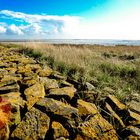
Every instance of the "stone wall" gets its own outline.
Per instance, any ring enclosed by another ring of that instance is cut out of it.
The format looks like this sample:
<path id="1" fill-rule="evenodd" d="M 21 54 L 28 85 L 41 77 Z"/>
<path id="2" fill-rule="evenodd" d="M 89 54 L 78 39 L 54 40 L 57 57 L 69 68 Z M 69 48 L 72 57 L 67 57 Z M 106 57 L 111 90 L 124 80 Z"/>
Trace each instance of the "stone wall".
<path id="1" fill-rule="evenodd" d="M 13 49 L 9 49 L 0 47 L 0 139 L 5 140 L 10 139 L 35 140 L 39 139 L 54 140 L 96 140 L 107 140 L 130 139 L 140 139 L 140 103 L 133 101 L 126 105 L 122 103 L 113 95 L 108 95 L 105 99 L 100 102 L 96 103 L 96 97 L 94 103 L 89 102 L 79 99 L 78 95 L 79 89 L 77 89 L 79 83 L 78 83 L 63 76 L 59 73 L 51 69 L 47 66 L 43 66 L 31 58 L 30 58 L 19 53 Z M 90 83 L 86 83 L 87 89 L 86 94 L 90 93 L 90 96 L 98 96 L 94 94 L 94 87 Z"/>

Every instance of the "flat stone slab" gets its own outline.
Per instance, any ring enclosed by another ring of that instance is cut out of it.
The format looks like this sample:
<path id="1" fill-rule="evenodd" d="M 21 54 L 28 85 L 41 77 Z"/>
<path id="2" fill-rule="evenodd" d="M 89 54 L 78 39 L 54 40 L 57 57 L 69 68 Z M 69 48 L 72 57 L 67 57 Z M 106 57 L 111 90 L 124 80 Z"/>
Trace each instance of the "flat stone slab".
<path id="1" fill-rule="evenodd" d="M 77 90 L 73 87 L 65 87 L 63 88 L 52 89 L 49 91 L 49 95 L 53 96 L 57 96 L 66 97 L 70 99 L 72 99 L 73 98 L 76 91 Z"/>
<path id="2" fill-rule="evenodd" d="M 62 116 L 68 119 L 74 118 L 73 117 L 73 115 L 76 116 L 78 115 L 78 109 L 75 108 L 71 106 L 60 101 L 55 100 L 51 98 L 44 98 L 40 100 L 35 104 L 40 108 L 45 108 L 43 109 L 47 114 L 47 112 L 51 112 L 52 114 Z"/>

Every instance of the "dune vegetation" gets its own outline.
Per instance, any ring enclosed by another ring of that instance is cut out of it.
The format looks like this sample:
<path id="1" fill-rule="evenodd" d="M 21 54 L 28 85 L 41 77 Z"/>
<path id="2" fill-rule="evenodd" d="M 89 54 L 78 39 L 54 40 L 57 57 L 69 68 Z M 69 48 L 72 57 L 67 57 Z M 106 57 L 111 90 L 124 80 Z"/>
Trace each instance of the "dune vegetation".
<path id="1" fill-rule="evenodd" d="M 64 76 L 68 76 L 77 81 L 83 83 L 88 82 L 94 85 L 96 91 L 99 92 L 102 97 L 108 93 L 115 94 L 121 101 L 125 102 L 129 101 L 133 99 L 139 100 L 140 94 L 140 83 L 139 85 L 140 79 L 140 46 L 125 46 L 121 45 L 117 46 L 110 46 L 88 45 L 81 45 L 59 44 L 52 44 L 32 42 L 25 42 L 23 43 L 16 43 L 15 47 L 20 46 L 20 51 L 24 54 L 32 57 L 43 64 L 47 64 L 54 70 L 61 72 Z M 86 98 L 85 95 L 81 95 L 80 94 L 81 98 Z M 9 44 L 9 47 L 14 45 Z"/>

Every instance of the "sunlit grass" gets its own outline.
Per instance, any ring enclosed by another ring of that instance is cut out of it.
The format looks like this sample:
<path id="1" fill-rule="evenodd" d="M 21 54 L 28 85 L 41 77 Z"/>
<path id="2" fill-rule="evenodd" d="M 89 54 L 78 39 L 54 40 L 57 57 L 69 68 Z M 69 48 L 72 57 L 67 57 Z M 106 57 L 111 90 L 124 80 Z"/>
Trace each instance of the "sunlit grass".
<path id="1" fill-rule="evenodd" d="M 21 49 L 23 54 L 31 56 L 45 64 L 49 65 L 51 68 L 60 72 L 64 75 L 68 76 L 80 82 L 85 82 L 87 81 L 93 84 L 97 90 L 100 90 L 104 95 L 104 87 L 108 87 L 114 90 L 114 94 L 117 96 L 123 101 L 129 96 L 134 93 L 140 94 L 140 84 L 139 86 L 140 80 L 140 47 L 134 46 L 112 46 L 112 47 L 92 45 L 93 46 L 87 45 L 64 45 L 66 44 L 58 45 L 53 45 L 45 43 L 38 43 L 31 42 L 27 43 L 20 44 L 24 47 Z"/>

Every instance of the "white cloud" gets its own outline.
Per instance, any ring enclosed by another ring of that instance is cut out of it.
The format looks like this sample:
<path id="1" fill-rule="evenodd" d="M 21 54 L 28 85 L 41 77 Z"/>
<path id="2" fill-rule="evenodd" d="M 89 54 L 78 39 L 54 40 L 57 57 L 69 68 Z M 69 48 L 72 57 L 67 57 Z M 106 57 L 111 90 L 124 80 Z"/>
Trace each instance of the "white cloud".
<path id="1" fill-rule="evenodd" d="M 0 33 L 7 34 L 16 34 L 21 36 L 21 38 L 70 38 L 97 39 L 140 39 L 140 27 L 139 29 L 140 21 L 140 10 L 137 8 L 133 8 L 133 9 L 126 11 L 115 12 L 100 18 L 92 18 L 88 19 L 80 17 L 74 16 L 70 16 L 66 15 L 62 16 L 52 15 L 26 14 L 24 13 L 5 10 L 0 11 L 0 17 L 11 19 L 14 23 L 10 25 L 8 25 L 5 23 L 0 23 Z M 15 23 L 18 22 L 18 25 Z"/>
<path id="2" fill-rule="evenodd" d="M 6 28 L 0 25 L 0 34 L 6 33 Z"/>
<path id="3" fill-rule="evenodd" d="M 55 35 L 60 38 L 65 36 L 69 36 L 69 31 L 71 32 L 73 26 L 78 24 L 80 18 L 75 16 L 71 16 L 65 15 L 64 16 L 50 15 L 28 14 L 6 10 L 2 10 L 1 12 L 0 10 L 0 15 L 2 15 L 2 17 L 0 18 L 11 19 L 13 22 L 13 24 L 8 26 L 9 25 L 5 25 L 5 29 L 6 27 L 8 29 L 7 34 L 15 33 L 13 34 L 28 36 L 33 37 L 37 36 L 42 35 L 41 37 L 46 37 L 53 36 L 55 39 Z M 20 25 L 16 26 L 15 21 L 20 23 Z"/>
<path id="4" fill-rule="evenodd" d="M 20 28 L 21 27 L 19 27 L 14 24 L 13 24 L 9 26 L 7 30 L 8 33 L 12 34 L 23 35 L 24 34 Z"/>

